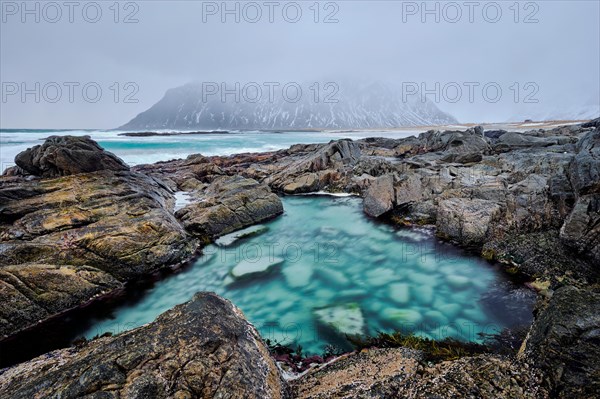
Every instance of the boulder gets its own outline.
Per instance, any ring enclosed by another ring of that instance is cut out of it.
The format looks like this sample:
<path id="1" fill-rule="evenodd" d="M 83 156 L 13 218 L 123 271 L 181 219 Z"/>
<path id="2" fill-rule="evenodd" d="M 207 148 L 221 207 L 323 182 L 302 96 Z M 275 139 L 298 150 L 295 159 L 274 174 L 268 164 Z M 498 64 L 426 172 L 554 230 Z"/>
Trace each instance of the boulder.
<path id="1" fill-rule="evenodd" d="M 15 157 L 15 164 L 30 174 L 43 177 L 65 176 L 80 173 L 92 172 L 102 170 L 122 171 L 130 169 L 120 158 L 102 148 L 88 136 L 51 136 L 41 145 L 35 146 L 20 153 Z"/>
<path id="2" fill-rule="evenodd" d="M 589 288 L 577 288 L 570 286 L 560 288 L 556 291 L 547 305 L 538 315 L 525 342 L 525 347 L 522 356 L 546 373 L 546 384 L 556 397 L 563 398 L 594 398 L 600 390 L 600 361 L 600 346 L 598 342 L 600 338 L 600 290 Z"/>
<path id="3" fill-rule="evenodd" d="M 175 214 L 187 231 L 196 236 L 211 239 L 272 218 L 284 212 L 282 202 L 276 194 L 272 193 L 268 186 L 249 179 L 238 176 L 221 176 L 214 180 L 201 195 L 199 201 L 190 204 L 179 210 Z"/>
<path id="4" fill-rule="evenodd" d="M 161 315 L 152 323 L 116 336 L 96 339 L 80 346 L 55 351 L 3 371 L 0 386 L 0 397 L 23 398 L 46 397 L 129 398 L 251 398 L 260 399 L 289 397 L 286 386 L 274 362 L 255 328 L 246 321 L 241 311 L 230 302 L 211 293 L 198 293 L 191 301 L 176 307 Z"/>
<path id="5" fill-rule="evenodd" d="M 366 192 L 364 198 L 363 207 L 366 214 L 373 217 L 378 217 L 394 208 L 394 180 L 393 175 L 389 174 L 387 175 L 381 176 L 372 182 Z"/>
<path id="6" fill-rule="evenodd" d="M 483 244 L 494 221 L 498 218 L 501 213 L 501 206 L 492 201 L 477 199 L 453 198 L 440 201 L 437 210 L 437 230 L 439 234 L 467 246 Z"/>

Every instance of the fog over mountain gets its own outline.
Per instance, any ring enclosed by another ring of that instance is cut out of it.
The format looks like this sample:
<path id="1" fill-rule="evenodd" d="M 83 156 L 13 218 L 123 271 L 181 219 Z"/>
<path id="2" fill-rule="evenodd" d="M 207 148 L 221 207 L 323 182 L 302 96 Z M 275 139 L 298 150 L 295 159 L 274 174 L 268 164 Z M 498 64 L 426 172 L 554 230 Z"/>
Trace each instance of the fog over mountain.
<path id="1" fill-rule="evenodd" d="M 112 128 L 120 126 L 160 101 L 167 90 L 193 82 L 308 82 L 325 76 L 340 85 L 340 98 L 346 78 L 400 85 L 411 82 L 431 88 L 457 84 L 464 90 L 456 102 L 452 96 L 427 97 L 438 108 L 464 123 L 503 122 L 508 120 L 574 118 L 600 113 L 600 28 L 598 21 L 600 2 L 571 0 L 532 2 L 446 2 L 360 1 L 329 2 L 279 2 L 272 21 L 263 2 L 146 1 L 136 2 L 86 2 L 102 10 L 98 22 L 83 14 L 84 4 L 78 4 L 71 19 L 68 7 L 61 2 L 7 2 L 0 27 L 0 76 L 3 83 L 0 124 L 1 128 Z M 211 126 L 223 126 L 216 114 L 231 110 L 229 125 L 279 126 L 285 112 L 295 115 L 297 124 L 343 126 L 345 121 L 356 120 L 363 126 L 414 123 L 422 118 L 429 121 L 434 110 L 426 108 L 392 111 L 394 104 L 381 100 L 362 109 L 357 96 L 347 103 L 331 108 L 322 104 L 238 104 L 210 104 L 211 118 L 203 113 L 200 118 Z M 187 103 L 178 116 L 162 114 L 151 123 L 190 126 L 200 110 Z M 225 13 L 224 7 L 241 9 L 252 2 L 262 8 L 262 19 L 253 22 L 248 15 Z M 302 10 L 299 22 L 281 14 L 287 3 L 299 5 Z M 500 85 L 503 94 L 489 102 L 482 89 L 489 83 Z M 60 8 L 61 17 L 57 22 L 40 10 Z M 478 83 L 471 100 L 464 85 Z M 316 113 L 311 119 L 302 116 L 310 108 Z M 39 8 L 41 15 L 28 14 L 26 9 Z M 62 88 L 62 95 L 55 96 L 55 86 Z M 218 9 L 207 14 L 206 6 Z M 74 87 L 72 97 L 67 87 Z M 497 7 L 498 18 L 492 18 Z"/>
<path id="2" fill-rule="evenodd" d="M 457 123 L 454 117 L 442 111 L 429 100 L 418 95 L 403 95 L 402 90 L 396 86 L 382 83 L 346 82 L 342 84 L 326 82 L 288 83 L 284 85 L 252 84 L 240 84 L 192 83 L 168 90 L 163 98 L 147 110 L 141 113 L 120 128 L 124 130 L 151 129 L 230 129 L 236 130 L 297 129 L 327 129 L 382 128 Z"/>

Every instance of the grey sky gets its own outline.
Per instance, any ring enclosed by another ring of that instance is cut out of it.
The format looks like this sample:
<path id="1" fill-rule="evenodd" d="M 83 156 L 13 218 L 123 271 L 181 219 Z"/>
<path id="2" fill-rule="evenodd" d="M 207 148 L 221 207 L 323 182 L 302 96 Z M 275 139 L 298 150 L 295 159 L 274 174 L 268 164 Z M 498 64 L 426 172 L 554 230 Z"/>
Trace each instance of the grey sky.
<path id="1" fill-rule="evenodd" d="M 341 1 L 320 3 L 319 23 L 314 23 L 313 1 L 297 2 L 303 11 L 300 22 L 292 23 L 284 21 L 281 1 L 275 8 L 274 23 L 268 22 L 268 8 L 258 1 L 264 16 L 256 23 L 234 22 L 232 15 L 222 24 L 219 13 L 206 16 L 208 22 L 203 22 L 203 9 L 209 5 L 200 1 L 140 1 L 120 4 L 119 23 L 114 23 L 113 1 L 99 2 L 103 14 L 98 23 L 86 22 L 82 15 L 83 1 L 74 10 L 74 23 L 69 23 L 68 8 L 61 6 L 63 16 L 55 23 L 46 22 L 40 6 L 40 22 L 36 23 L 33 15 L 26 15 L 26 23 L 21 22 L 22 12 L 5 3 L 22 4 L 2 0 L 2 17 L 0 46 L 0 70 L 3 92 L 0 128 L 111 128 L 121 125 L 159 100 L 167 89 L 192 81 L 288 82 L 331 81 L 351 79 L 424 83 L 430 89 L 454 82 L 465 89 L 456 104 L 441 98 L 437 105 L 463 122 L 489 122 L 577 113 L 579 109 L 600 113 L 600 8 L 598 0 L 519 2 L 518 24 L 513 1 L 499 2 L 502 15 L 497 23 L 487 22 L 482 9 L 488 6 L 488 19 L 493 20 L 496 8 L 487 2 L 474 2 L 474 22 L 469 21 L 469 9 L 463 1 L 456 2 L 464 15 L 454 24 L 455 10 L 440 1 L 440 23 L 431 14 L 423 24 L 419 9 L 415 15 L 404 13 L 421 6 L 421 2 L 381 1 Z M 12 82 L 34 88 L 36 83 L 56 82 L 63 87 L 62 97 L 54 104 L 30 94 L 22 101 L 19 93 L 7 96 Z M 482 85 L 495 81 L 504 92 L 497 104 L 486 101 L 482 94 Z M 103 94 L 97 103 L 88 102 L 82 96 L 81 87 L 88 82 L 97 82 Z M 133 97 L 139 103 L 124 103 L 124 96 L 134 90 L 123 85 L 132 81 L 140 89 Z M 78 82 L 72 104 L 63 82 Z M 472 104 L 464 82 L 478 82 Z M 124 24 L 122 19 L 136 8 L 137 23 Z M 337 23 L 322 23 L 323 17 L 336 10 Z M 113 81 L 120 84 L 119 98 L 114 102 L 114 90 Z M 527 93 L 539 103 L 523 103 Z M 54 10 L 48 8 L 46 18 L 54 18 Z M 538 23 L 524 23 L 528 15 Z M 514 98 L 517 86 L 520 92 L 518 102 Z M 92 18 L 94 10 L 87 8 Z"/>

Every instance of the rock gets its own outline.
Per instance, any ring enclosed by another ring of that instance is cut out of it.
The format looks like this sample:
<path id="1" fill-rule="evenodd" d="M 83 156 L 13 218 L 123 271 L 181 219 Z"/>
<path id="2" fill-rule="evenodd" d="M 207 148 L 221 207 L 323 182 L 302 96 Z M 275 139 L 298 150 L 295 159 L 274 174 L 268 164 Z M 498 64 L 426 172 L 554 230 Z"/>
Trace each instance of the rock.
<path id="1" fill-rule="evenodd" d="M 476 163 L 482 161 L 483 157 L 480 153 L 466 153 L 464 154 L 449 154 L 441 158 L 441 161 L 445 162 L 466 164 L 469 163 Z"/>
<path id="2" fill-rule="evenodd" d="M 239 240 L 245 238 L 256 236 L 268 231 L 268 227 L 263 225 L 255 225 L 244 229 L 222 236 L 215 241 L 216 245 L 223 247 L 231 246 L 232 245 Z"/>
<path id="3" fill-rule="evenodd" d="M 316 320 L 321 323 L 331 328 L 341 335 L 360 335 L 365 333 L 365 321 L 361 309 L 357 303 L 348 303 L 350 304 L 337 305 L 316 309 L 313 312 Z"/>
<path id="4" fill-rule="evenodd" d="M 15 398 L 51 397 L 140 398 L 186 398 L 243 397 L 260 399 L 265 398 L 288 398 L 287 389 L 274 362 L 255 328 L 245 320 L 240 310 L 229 302 L 211 293 L 198 293 L 192 300 L 161 315 L 152 323 L 113 337 L 96 339 L 79 347 L 62 349 L 10 368 L 3 370 L 0 396 Z"/>
<path id="5" fill-rule="evenodd" d="M 278 196 L 270 191 L 269 187 L 254 180 L 236 176 L 223 176 L 214 180 L 202 194 L 201 201 L 190 204 L 176 212 L 176 217 L 180 220 L 187 231 L 198 237 L 214 238 L 254 224 L 262 222 L 277 216 L 283 212 L 283 206 Z"/>
<path id="6" fill-rule="evenodd" d="M 283 187 L 283 191 L 288 194 L 301 193 L 306 193 L 318 190 L 319 186 L 319 176 L 315 173 L 309 173 L 294 179 L 294 181 L 287 184 Z"/>
<path id="7" fill-rule="evenodd" d="M 598 342 L 600 335 L 600 292 L 596 288 L 581 289 L 570 286 L 566 286 L 557 290 L 547 305 L 538 315 L 525 342 L 525 348 L 523 356 L 547 374 L 546 384 L 550 390 L 562 398 L 593 398 L 600 390 L 600 361 L 600 346 Z"/>
<path id="8" fill-rule="evenodd" d="M 449 319 L 453 319 L 460 313 L 462 309 L 461 305 L 457 304 L 445 304 L 441 306 L 440 305 L 439 310 L 445 317 Z"/>
<path id="9" fill-rule="evenodd" d="M 421 352 L 402 348 L 393 349 L 370 349 L 346 356 L 324 366 L 313 370 L 291 382 L 294 395 L 301 398 L 314 399 L 343 398 L 379 399 L 400 397 L 407 398 L 455 398 L 459 399 L 476 398 L 515 399 L 513 398 L 536 399 L 549 397 L 548 391 L 540 387 L 540 373 L 523 362 L 517 362 L 495 355 L 480 355 L 473 357 L 466 357 L 453 361 L 442 362 L 428 366 L 424 365 Z"/>
<path id="10" fill-rule="evenodd" d="M 398 304 L 403 305 L 407 304 L 410 300 L 410 288 L 409 284 L 403 283 L 393 283 L 388 285 L 388 294 L 391 300 Z"/>
<path id="11" fill-rule="evenodd" d="M 62 266 L 38 264 L 23 264 L 14 266 L 5 266 L 0 269 L 0 325 L 0 331 L 5 337 L 11 333 L 22 330 L 54 315 L 77 307 L 95 297 L 105 295 L 123 288 L 123 284 L 109 274 L 95 268 L 86 266 Z"/>
<path id="12" fill-rule="evenodd" d="M 454 198 L 446 200 L 440 201 L 437 212 L 437 221 L 436 226 L 439 233 L 459 242 L 464 245 L 479 245 L 483 243 L 494 220 L 500 215 L 501 207 L 496 203 L 492 201 L 477 199 Z"/>
<path id="13" fill-rule="evenodd" d="M 421 201 L 425 195 L 422 183 L 421 176 L 415 173 L 408 173 L 401 177 L 395 187 L 395 206 L 403 206 L 415 203 Z"/>
<path id="14" fill-rule="evenodd" d="M 283 269 L 283 273 L 289 286 L 293 288 L 305 287 L 310 283 L 314 272 L 313 268 L 309 265 L 304 264 L 296 262 L 289 265 Z"/>
<path id="15" fill-rule="evenodd" d="M 459 289 L 465 288 L 465 287 L 469 285 L 470 282 L 468 277 L 455 275 L 448 275 L 446 278 L 447 283 L 454 288 Z"/>
<path id="16" fill-rule="evenodd" d="M 482 135 L 476 133 L 472 130 L 463 132 L 455 131 L 447 131 L 443 132 L 437 131 L 429 131 L 419 135 L 419 140 L 424 143 L 425 150 L 433 152 L 442 151 L 449 153 L 481 153 L 488 150 L 489 146 Z"/>
<path id="17" fill-rule="evenodd" d="M 577 144 L 577 152 L 570 166 L 569 177 L 578 198 L 570 214 L 566 219 L 560 231 L 560 238 L 565 244 L 574 249 L 583 257 L 590 258 L 596 262 L 600 262 L 600 129 L 596 128 L 585 135 Z"/>
<path id="18" fill-rule="evenodd" d="M 600 265 L 600 194 L 592 194 L 579 197 L 571 213 L 565 221 L 560 231 L 560 237 L 563 242 L 570 247 L 576 250 L 581 256 L 591 258 Z"/>
<path id="19" fill-rule="evenodd" d="M 103 170 L 122 171 L 129 170 L 128 166 L 120 159 L 113 154 L 104 150 L 88 136 L 50 136 L 43 144 L 27 149 L 16 156 L 15 163 L 30 174 L 45 177 L 55 177 Z"/>
<path id="20" fill-rule="evenodd" d="M 384 175 L 372 182 L 365 194 L 363 205 L 365 213 L 374 217 L 379 217 L 393 208 L 394 195 L 393 176 L 391 175 Z"/>
<path id="21" fill-rule="evenodd" d="M 545 138 L 514 132 L 507 132 L 498 138 L 496 145 L 494 147 L 494 151 L 501 152 L 522 148 L 541 147 L 546 147 L 559 144 L 560 143 L 559 139 L 553 138 Z"/>
<path id="22" fill-rule="evenodd" d="M 397 396 L 398 391 L 394 391 L 395 383 L 413 375 L 419 370 L 422 354 L 416 350 L 400 349 L 374 349 L 339 358 L 325 367 L 315 369 L 291 383 L 293 396 L 299 398 L 323 399 L 334 398 L 384 398 Z M 382 392 L 388 392 L 390 396 L 385 396 Z"/>
<path id="23" fill-rule="evenodd" d="M 99 171 L 92 173 L 83 173 L 52 179 L 23 180 L 3 183 L 0 192 L 0 267 L 18 280 L 22 278 L 35 278 L 35 291 L 20 283 L 0 292 L 0 303 L 10 303 L 15 300 L 40 304 L 47 298 L 55 298 L 52 306 L 43 305 L 46 311 L 41 313 L 50 317 L 103 296 L 121 287 L 121 283 L 133 280 L 147 279 L 160 270 L 189 259 L 197 247 L 195 240 L 190 240 L 182 227 L 168 210 L 174 198 L 161 183 L 144 175 L 128 172 Z M 4 322 L 0 336 L 8 336 L 45 318 L 21 317 L 18 322 Z M 64 280 L 61 285 L 55 281 L 59 278 Z M 67 292 L 69 299 L 61 300 Z"/>
<path id="24" fill-rule="evenodd" d="M 583 195 L 595 193 L 600 193 L 600 127 L 587 133 L 577 144 L 576 149 L 577 153 L 571 164 L 569 172 L 569 176 L 574 189 L 579 195 Z"/>
<path id="25" fill-rule="evenodd" d="M 600 117 L 595 119 L 594 119 L 581 125 L 581 127 L 586 128 L 600 128 Z"/>
<path id="26" fill-rule="evenodd" d="M 423 317 L 417 310 L 409 309 L 385 308 L 381 315 L 382 318 L 389 321 L 396 328 L 400 326 L 399 330 L 404 333 L 409 333 L 413 332 L 417 325 L 422 321 Z"/>
<path id="27" fill-rule="evenodd" d="M 425 305 L 425 306 L 429 305 L 433 302 L 434 296 L 434 291 L 433 287 L 426 285 L 417 287 L 413 287 L 412 291 L 414 296 L 420 304 Z"/>
<path id="28" fill-rule="evenodd" d="M 229 273 L 237 280 L 244 279 L 266 274 L 282 264 L 285 260 L 276 257 L 272 259 L 268 257 L 262 257 L 255 261 L 244 259 L 235 266 Z"/>

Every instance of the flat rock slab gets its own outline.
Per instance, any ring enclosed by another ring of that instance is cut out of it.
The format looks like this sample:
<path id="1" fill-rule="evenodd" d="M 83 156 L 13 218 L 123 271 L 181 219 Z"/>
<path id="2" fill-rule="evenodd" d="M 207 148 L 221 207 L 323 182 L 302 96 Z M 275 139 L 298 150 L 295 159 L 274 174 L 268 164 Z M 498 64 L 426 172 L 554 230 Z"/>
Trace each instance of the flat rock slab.
<path id="1" fill-rule="evenodd" d="M 357 335 L 364 334 L 365 330 L 365 320 L 360 306 L 356 303 L 350 303 L 348 304 L 338 305 L 317 309 L 313 312 L 317 320 L 327 326 L 333 329 L 340 334 Z"/>
<path id="2" fill-rule="evenodd" d="M 181 222 L 189 233 L 205 239 L 213 239 L 251 225 L 265 221 L 283 213 L 283 204 L 277 195 L 273 193 L 267 185 L 258 183 L 254 180 L 236 176 L 223 176 L 215 179 L 202 194 L 202 201 L 192 203 L 177 211 L 175 215 Z"/>
<path id="3" fill-rule="evenodd" d="M 259 235 L 267 231 L 269 227 L 262 225 L 255 225 L 223 236 L 217 239 L 215 242 L 216 245 L 223 247 L 231 246 L 236 242 L 241 239 L 255 236 Z"/>
<path id="4" fill-rule="evenodd" d="M 289 397 L 276 365 L 254 327 L 246 321 L 241 311 L 230 302 L 211 293 L 198 293 L 190 302 L 180 305 L 161 315 L 152 323 L 116 336 L 97 339 L 78 347 L 58 350 L 5 370 L 0 376 L 0 397 L 20 399 L 60 397 L 119 398 L 141 399 L 152 398 L 243 398 L 261 399 Z"/>
<path id="5" fill-rule="evenodd" d="M 275 257 L 271 259 L 268 257 L 262 257 L 255 261 L 245 259 L 240 262 L 232 269 L 230 273 L 234 279 L 245 279 L 262 275 L 267 274 L 275 268 L 281 265 L 285 261 L 281 258 Z"/>

